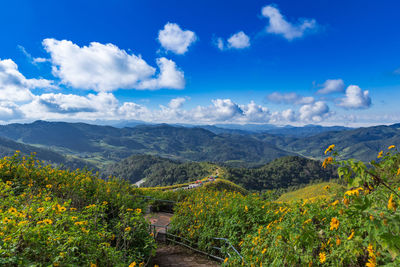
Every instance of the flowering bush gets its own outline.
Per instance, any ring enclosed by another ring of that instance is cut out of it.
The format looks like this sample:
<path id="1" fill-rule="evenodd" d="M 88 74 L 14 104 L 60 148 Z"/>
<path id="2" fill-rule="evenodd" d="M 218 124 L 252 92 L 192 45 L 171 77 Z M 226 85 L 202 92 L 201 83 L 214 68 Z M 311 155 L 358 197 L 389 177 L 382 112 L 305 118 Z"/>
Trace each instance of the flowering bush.
<path id="1" fill-rule="evenodd" d="M 349 184 L 347 189 L 325 187 L 326 197 L 309 199 L 288 203 L 265 201 L 255 195 L 244 196 L 237 193 L 206 191 L 199 191 L 198 194 L 189 196 L 185 201 L 179 204 L 171 225 L 174 232 L 198 243 L 201 248 L 211 251 L 213 237 L 227 237 L 244 257 L 245 262 L 249 265 L 262 266 L 373 266 L 387 264 L 394 266 L 400 266 L 400 216 L 397 208 L 399 203 L 400 153 L 391 145 L 386 153 L 382 151 L 378 153 L 378 160 L 367 165 L 356 160 L 336 161 L 338 154 L 332 145 L 325 152 L 328 156 L 322 165 L 337 164 L 339 176 Z M 237 266 L 245 263 L 231 253 L 232 257 L 224 260 L 224 265 Z"/>
<path id="2" fill-rule="evenodd" d="M 18 153 L 11 157 L 0 159 L 0 265 L 13 266 L 43 265 L 64 266 L 127 266 L 132 263 L 139 264 L 154 251 L 155 244 L 148 232 L 148 226 L 142 214 L 143 205 L 136 200 L 135 193 L 128 184 L 118 180 L 104 181 L 87 172 L 79 170 L 72 172 L 54 169 L 49 166 L 44 166 L 33 157 L 23 158 Z"/>

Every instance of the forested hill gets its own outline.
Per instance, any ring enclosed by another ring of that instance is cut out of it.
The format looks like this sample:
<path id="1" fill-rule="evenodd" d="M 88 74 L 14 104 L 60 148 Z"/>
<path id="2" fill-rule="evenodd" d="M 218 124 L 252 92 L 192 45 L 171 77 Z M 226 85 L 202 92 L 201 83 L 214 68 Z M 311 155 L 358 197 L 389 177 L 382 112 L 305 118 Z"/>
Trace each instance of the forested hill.
<path id="1" fill-rule="evenodd" d="M 328 181 L 331 179 L 337 179 L 337 172 L 331 165 L 326 168 L 323 168 L 320 161 L 313 160 L 297 156 L 287 156 L 285 157 L 279 158 L 265 165 L 258 168 L 232 168 L 228 167 L 226 173 L 226 179 L 230 180 L 235 183 L 249 190 L 257 190 L 272 189 L 294 187 L 315 182 Z"/>
<path id="2" fill-rule="evenodd" d="M 116 162 L 135 154 L 152 154 L 173 159 L 196 161 L 233 162 L 240 165 L 257 164 L 262 164 L 279 157 L 294 154 L 291 152 L 287 152 L 252 136 L 235 135 L 225 134 L 218 135 L 201 128 L 174 127 L 165 124 L 157 125 L 144 125 L 131 128 L 116 128 L 108 126 L 100 126 L 81 123 L 51 122 L 37 121 L 30 124 L 13 124 L 0 126 L 0 136 L 30 144 L 40 145 L 49 147 L 61 153 L 70 154 L 87 159 L 99 165 Z"/>
<path id="3" fill-rule="evenodd" d="M 321 167 L 321 162 L 296 156 L 287 156 L 275 160 L 258 168 L 239 168 L 225 167 L 210 163 L 202 162 L 179 162 L 154 156 L 142 155 L 136 155 L 109 166 L 106 171 L 106 175 L 111 175 L 126 179 L 134 183 L 142 179 L 146 180 L 142 186 L 163 186 L 184 183 L 197 180 L 210 175 L 215 175 L 217 168 L 221 177 L 225 178 L 250 190 L 259 190 L 294 187 L 320 181 L 327 181 L 338 177 L 335 171 L 330 165 L 325 169 Z"/>
<path id="4" fill-rule="evenodd" d="M 163 186 L 175 184 L 185 183 L 189 181 L 194 181 L 205 176 L 212 174 L 218 166 L 214 164 L 202 162 L 180 162 L 156 156 L 146 155 L 135 155 L 116 163 L 108 166 L 104 171 L 104 176 L 109 176 L 109 175 L 125 179 L 132 183 L 135 183 L 142 179 L 145 179 L 143 186 Z"/>
<path id="5" fill-rule="evenodd" d="M 81 169 L 86 167 L 87 169 L 96 171 L 97 170 L 96 166 L 86 161 L 79 159 L 71 157 L 65 156 L 61 154 L 45 148 L 41 148 L 17 142 L 6 138 L 0 137 L 0 154 L 2 157 L 7 156 L 12 156 L 16 151 L 20 151 L 22 155 L 28 156 L 33 153 L 35 154 L 35 158 L 42 161 L 60 166 L 61 166 L 62 164 L 63 168 L 68 168 L 72 170 L 79 168 Z"/>
<path id="6" fill-rule="evenodd" d="M 367 162 L 375 158 L 375 152 L 383 149 L 391 144 L 400 144 L 399 124 L 351 129 L 340 127 L 326 127 L 316 126 L 275 128 L 262 133 L 246 132 L 242 130 L 227 130 L 212 126 L 203 128 L 199 127 L 193 127 L 173 126 L 165 124 L 153 125 L 139 125 L 135 127 L 119 128 L 79 123 L 37 121 L 29 124 L 12 124 L 0 126 L 0 137 L 8 138 L 18 142 L 51 149 L 60 154 L 84 160 L 101 168 L 133 155 L 143 154 L 160 156 L 174 160 L 185 161 L 200 161 L 215 162 L 233 167 L 253 167 L 262 165 L 281 157 L 299 155 L 310 158 L 322 159 L 324 148 L 334 143 L 340 151 L 343 159 L 354 158 Z"/>

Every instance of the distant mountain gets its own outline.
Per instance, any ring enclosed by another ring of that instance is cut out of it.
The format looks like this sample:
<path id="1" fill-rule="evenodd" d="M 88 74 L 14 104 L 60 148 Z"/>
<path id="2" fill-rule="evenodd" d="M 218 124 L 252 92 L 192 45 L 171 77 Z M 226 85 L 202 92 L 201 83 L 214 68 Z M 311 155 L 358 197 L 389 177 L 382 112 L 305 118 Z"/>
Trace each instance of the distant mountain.
<path id="1" fill-rule="evenodd" d="M 252 136 L 248 136 L 229 134 L 216 134 L 201 128 L 174 127 L 166 124 L 152 125 L 139 125 L 133 128 L 117 128 L 109 126 L 102 126 L 78 123 L 36 121 L 30 124 L 12 124 L 0 126 L 0 135 L 14 140 L 30 144 L 46 146 L 60 152 L 96 162 L 99 166 L 115 162 L 134 154 L 151 154 L 173 159 L 195 161 L 209 161 L 234 164 L 240 166 L 251 164 L 263 164 L 276 158 L 292 154 L 260 140 Z"/>
<path id="2" fill-rule="evenodd" d="M 344 127 L 324 127 L 313 125 L 302 127 L 291 127 L 275 128 L 265 125 L 269 130 L 255 133 L 237 129 L 220 128 L 216 126 L 188 127 L 159 124 L 120 128 L 79 123 L 37 121 L 29 124 L 12 124 L 0 126 L 0 136 L 22 143 L 48 148 L 58 153 L 74 158 L 82 159 L 96 165 L 100 168 L 119 161 L 132 155 L 142 154 L 155 155 L 179 161 L 204 161 L 221 163 L 237 167 L 255 167 L 269 162 L 277 158 L 290 155 L 301 155 L 305 157 L 319 159 L 324 157 L 323 152 L 328 145 L 335 144 L 343 158 L 354 158 L 366 161 L 374 160 L 377 152 L 392 144 L 399 145 L 400 141 L 400 123 L 389 126 L 379 126 L 351 129 Z"/>
<path id="3" fill-rule="evenodd" d="M 300 138 L 273 138 L 269 135 L 260 135 L 259 138 L 266 142 L 270 142 L 283 149 L 290 151 L 295 151 L 300 154 L 308 157 L 317 158 L 323 158 L 325 148 L 332 144 L 336 144 L 336 148 L 343 159 L 353 158 L 368 162 L 375 159 L 379 151 L 387 148 L 388 146 L 393 144 L 399 146 L 400 144 L 400 124 L 395 124 L 390 126 L 379 126 L 367 127 L 337 131 L 324 132 L 313 136 Z"/>
<path id="4" fill-rule="evenodd" d="M 78 168 L 82 169 L 86 167 L 87 169 L 96 171 L 97 169 L 94 165 L 90 163 L 80 159 L 65 156 L 61 154 L 45 148 L 41 148 L 25 144 L 20 143 L 6 138 L 0 137 L 0 155 L 1 157 L 14 155 L 17 150 L 23 155 L 28 156 L 32 154 L 32 153 L 36 153 L 35 158 L 39 160 L 44 161 L 50 164 L 55 164 L 59 166 L 63 165 L 65 168 L 69 168 L 73 170 Z"/>
<path id="5" fill-rule="evenodd" d="M 306 125 L 302 127 L 295 127 L 289 126 L 266 130 L 265 133 L 294 137 L 303 137 L 312 136 L 320 133 L 334 131 L 338 132 L 341 131 L 350 130 L 354 128 L 350 128 L 341 126 L 328 126 L 310 125 Z"/>

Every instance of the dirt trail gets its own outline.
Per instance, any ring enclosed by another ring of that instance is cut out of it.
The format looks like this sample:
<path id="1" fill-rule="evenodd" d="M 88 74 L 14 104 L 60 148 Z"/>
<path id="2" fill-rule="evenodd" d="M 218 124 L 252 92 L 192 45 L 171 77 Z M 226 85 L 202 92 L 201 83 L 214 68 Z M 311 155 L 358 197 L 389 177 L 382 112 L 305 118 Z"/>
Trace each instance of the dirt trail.
<path id="1" fill-rule="evenodd" d="M 160 267 L 216 267 L 221 265 L 217 262 L 213 261 L 208 258 L 189 249 L 179 246 L 170 244 L 166 244 L 158 243 L 158 247 L 156 253 L 151 262 L 148 266 L 152 267 L 156 265 Z M 172 215 L 173 214 L 168 213 L 160 212 L 146 215 L 146 217 L 150 222 L 152 224 L 163 226 L 169 225 Z M 165 234 L 165 227 L 156 227 L 157 234 Z"/>

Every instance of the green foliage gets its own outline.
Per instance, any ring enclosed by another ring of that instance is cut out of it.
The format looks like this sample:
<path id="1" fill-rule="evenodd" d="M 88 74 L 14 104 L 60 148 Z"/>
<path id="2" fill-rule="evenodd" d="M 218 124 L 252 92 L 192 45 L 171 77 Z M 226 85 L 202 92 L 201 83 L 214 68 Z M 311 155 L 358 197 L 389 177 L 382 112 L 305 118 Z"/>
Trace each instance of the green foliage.
<path id="1" fill-rule="evenodd" d="M 337 178 L 336 169 L 330 166 L 327 168 L 322 168 L 320 162 L 318 161 L 296 156 L 287 156 L 275 160 L 259 168 L 227 168 L 227 173 L 226 178 L 250 190 L 257 190 L 283 188 L 293 187 L 319 181 L 328 181 Z"/>
<path id="2" fill-rule="evenodd" d="M 307 186 L 303 188 L 282 194 L 277 200 L 278 201 L 285 202 L 289 202 L 298 201 L 302 199 L 307 199 L 319 197 L 326 198 L 327 196 L 331 196 L 335 194 L 339 190 L 343 189 L 343 186 L 333 182 L 322 182 L 324 183 L 320 183 L 312 185 Z M 329 192 L 324 188 L 330 188 Z"/>
<path id="3" fill-rule="evenodd" d="M 56 266 L 88 266 L 94 264 L 98 266 L 126 266 L 133 262 L 140 263 L 153 253 L 155 245 L 153 239 L 148 232 L 148 225 L 144 218 L 142 211 L 145 207 L 137 197 L 138 192 L 132 189 L 128 183 L 116 179 L 105 181 L 94 176 L 89 172 L 77 170 L 73 172 L 55 169 L 36 160 L 32 157 L 26 158 L 16 154 L 12 157 L 6 157 L 0 160 L 0 196 L 2 200 L 0 204 L 0 265 L 11 266 L 47 266 L 52 264 Z"/>
<path id="4" fill-rule="evenodd" d="M 325 153 L 333 153 L 333 157 L 326 158 L 323 165 L 337 164 L 340 177 L 348 182 L 348 189 L 330 185 L 324 186 L 325 196 L 309 198 L 305 195 L 303 200 L 293 201 L 289 203 L 264 200 L 259 196 L 254 194 L 245 196 L 235 193 L 212 191 L 205 190 L 189 196 L 177 207 L 171 226 L 174 233 L 194 241 L 203 249 L 214 252 L 211 247 L 217 243 L 212 237 L 221 237 L 228 238 L 244 257 L 248 265 L 263 266 L 372 266 L 380 265 L 395 266 L 400 265 L 400 215 L 398 210 L 400 183 L 400 154 L 392 145 L 385 155 L 383 151 L 378 154 L 378 162 L 373 162 L 368 166 L 361 162 L 353 160 L 338 161 L 334 158 L 338 156 L 332 145 Z M 242 264 L 241 259 L 233 254 L 224 264 L 231 266 L 238 266 Z"/>

